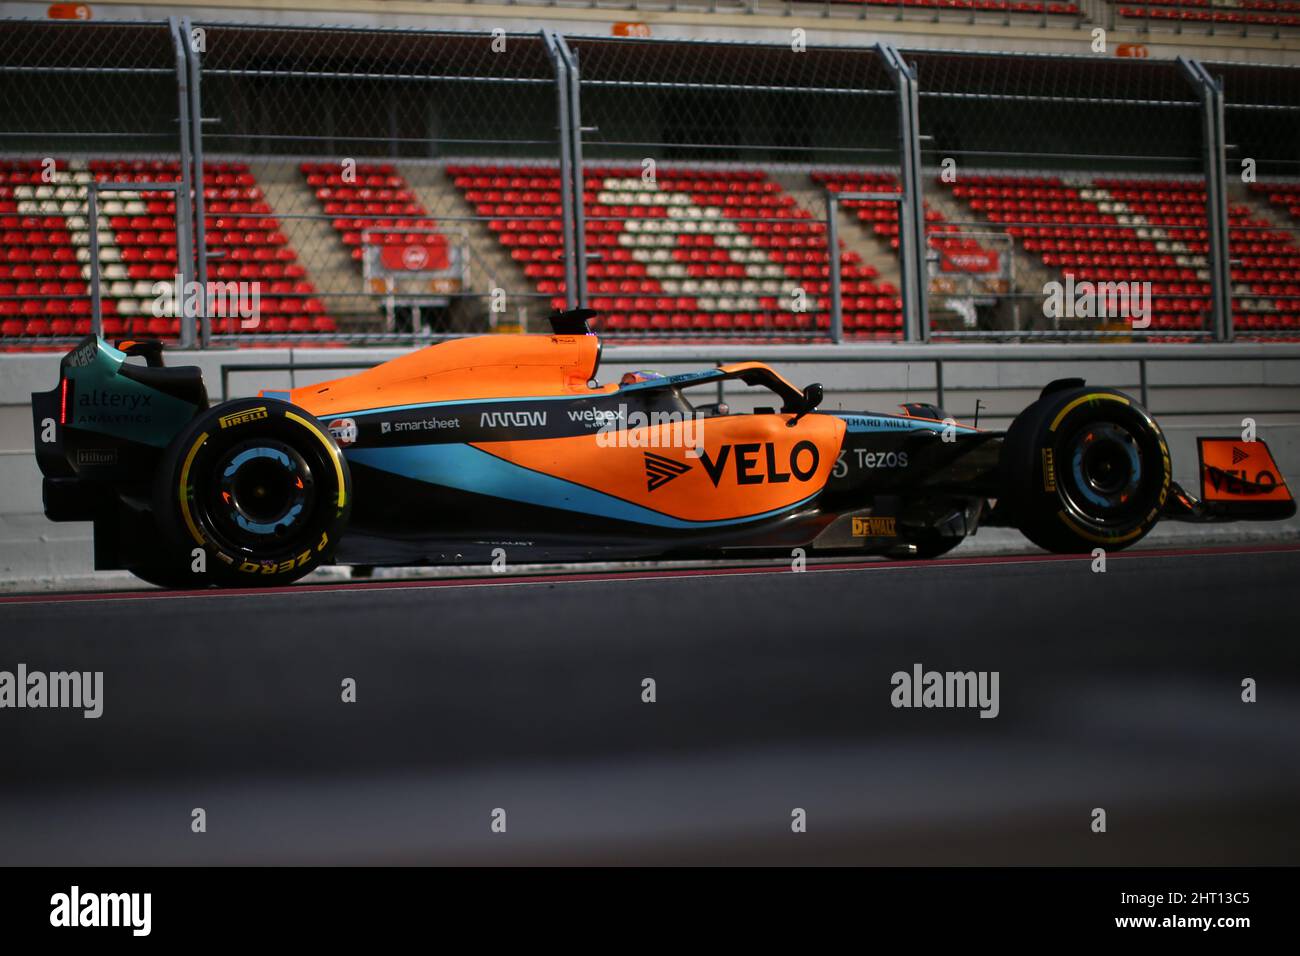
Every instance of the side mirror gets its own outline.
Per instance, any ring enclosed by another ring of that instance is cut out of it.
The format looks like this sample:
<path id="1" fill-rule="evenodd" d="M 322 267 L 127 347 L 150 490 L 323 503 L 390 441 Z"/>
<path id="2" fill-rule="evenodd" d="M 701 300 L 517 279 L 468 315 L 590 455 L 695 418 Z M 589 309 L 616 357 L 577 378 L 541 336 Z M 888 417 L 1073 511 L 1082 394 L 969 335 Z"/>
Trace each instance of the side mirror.
<path id="1" fill-rule="evenodd" d="M 117 348 L 128 356 L 145 356 L 147 366 L 154 368 L 163 367 L 163 343 L 156 340 L 129 340 L 117 342 Z"/>
<path id="2" fill-rule="evenodd" d="M 806 414 L 819 406 L 823 400 L 824 396 L 824 390 L 822 384 L 818 383 L 812 383 L 805 387 L 803 394 L 804 403 L 801 412 Z"/>
<path id="3" fill-rule="evenodd" d="M 803 389 L 801 405 L 794 417 L 787 422 L 787 426 L 794 427 L 800 419 L 820 405 L 824 396 L 823 386 L 819 383 L 812 383 Z"/>

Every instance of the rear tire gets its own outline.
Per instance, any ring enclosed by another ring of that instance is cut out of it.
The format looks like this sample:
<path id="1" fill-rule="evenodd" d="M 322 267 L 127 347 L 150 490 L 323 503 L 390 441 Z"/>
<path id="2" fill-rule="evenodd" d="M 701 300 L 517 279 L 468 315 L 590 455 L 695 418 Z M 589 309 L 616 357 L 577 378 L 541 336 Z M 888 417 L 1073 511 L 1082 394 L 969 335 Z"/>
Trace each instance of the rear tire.
<path id="1" fill-rule="evenodd" d="M 338 446 L 309 413 L 287 403 L 266 399 L 246 399 L 225 403 L 200 415 L 171 444 L 161 464 L 154 488 L 154 514 L 167 545 L 162 566 L 139 576 L 165 586 L 276 586 L 290 583 L 330 560 L 347 520 L 351 502 L 350 474 Z"/>
<path id="2" fill-rule="evenodd" d="M 1002 496 L 1016 526 L 1031 542 L 1056 553 L 1085 553 L 1097 548 L 1119 550 L 1135 544 L 1157 524 L 1170 489 L 1172 471 L 1168 448 L 1161 430 L 1151 416 L 1129 396 L 1112 389 L 1073 387 L 1047 393 L 1018 416 L 1006 434 L 1000 460 Z"/>

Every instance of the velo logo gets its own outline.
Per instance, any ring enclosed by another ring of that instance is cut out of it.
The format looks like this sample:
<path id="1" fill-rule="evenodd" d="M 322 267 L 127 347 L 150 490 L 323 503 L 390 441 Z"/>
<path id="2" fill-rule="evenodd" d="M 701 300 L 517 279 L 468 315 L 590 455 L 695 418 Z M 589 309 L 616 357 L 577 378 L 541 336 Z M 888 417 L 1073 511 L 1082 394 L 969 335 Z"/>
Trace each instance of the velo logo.
<path id="1" fill-rule="evenodd" d="M 701 451 L 699 458 L 715 488 L 719 485 L 730 459 L 733 466 L 735 482 L 740 485 L 749 485 L 769 483 L 786 483 L 793 479 L 806 483 L 816 474 L 820 461 L 820 454 L 816 445 L 809 440 L 802 440 L 793 445 L 788 454 L 779 454 L 774 443 L 723 444 L 718 450 L 716 459 L 710 457 L 707 452 Z"/>
<path id="2" fill-rule="evenodd" d="M 647 491 L 652 492 L 690 470 L 690 466 L 666 457 L 647 452 L 643 454 L 647 483 Z"/>

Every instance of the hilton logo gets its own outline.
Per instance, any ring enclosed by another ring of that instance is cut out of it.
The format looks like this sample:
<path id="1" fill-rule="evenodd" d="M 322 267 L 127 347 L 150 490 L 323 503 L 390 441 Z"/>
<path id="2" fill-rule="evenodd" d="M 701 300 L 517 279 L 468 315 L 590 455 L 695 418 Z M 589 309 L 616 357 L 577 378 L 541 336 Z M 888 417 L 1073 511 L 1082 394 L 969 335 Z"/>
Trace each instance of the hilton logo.
<path id="1" fill-rule="evenodd" d="M 92 466 L 115 465 L 118 461 L 118 452 L 114 449 L 79 449 L 76 453 L 76 461 L 78 465 Z"/>

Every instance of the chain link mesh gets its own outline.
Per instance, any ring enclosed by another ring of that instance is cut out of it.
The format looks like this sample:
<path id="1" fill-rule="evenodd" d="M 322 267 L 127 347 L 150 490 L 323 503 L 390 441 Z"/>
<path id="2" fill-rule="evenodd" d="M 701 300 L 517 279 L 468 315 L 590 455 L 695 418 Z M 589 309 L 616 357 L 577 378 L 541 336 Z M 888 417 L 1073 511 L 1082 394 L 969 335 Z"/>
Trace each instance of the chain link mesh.
<path id="1" fill-rule="evenodd" d="M 1227 149 L 1226 168 L 1233 228 L 1230 235 L 1233 270 L 1232 305 L 1235 333 L 1244 339 L 1300 336 L 1300 69 L 1213 63 L 1206 66 L 1223 87 Z"/>
<path id="2" fill-rule="evenodd" d="M 88 185 L 114 180 L 143 188 L 100 196 L 99 252 L 105 335 L 178 338 L 183 323 L 158 307 L 158 288 L 183 270 L 186 206 L 178 236 L 175 195 L 142 187 L 182 178 L 182 136 L 190 107 L 203 188 L 194 211 L 215 341 L 423 341 L 443 335 L 533 328 L 567 298 L 559 75 L 548 40 L 539 34 L 186 23 L 176 33 L 163 22 L 5 21 L 0 34 L 0 217 L 0 330 L 9 348 L 69 341 L 90 329 Z M 842 330 L 846 339 L 896 339 L 901 332 L 899 99 L 879 50 L 807 47 L 796 27 L 787 45 L 574 36 L 565 41 L 577 60 L 587 295 L 610 337 L 825 340 L 833 326 L 831 225 L 840 247 Z M 905 54 L 918 77 L 931 327 L 936 337 L 1206 338 L 1212 330 L 1201 102 L 1180 64 L 1127 58 L 925 52 Z M 1238 335 L 1285 338 L 1300 326 L 1300 90 L 1295 69 L 1211 63 L 1225 90 L 1232 305 Z M 1073 295 L 1085 283 L 1125 285 L 1123 302 L 1100 290 L 1091 307 Z"/>
<path id="3" fill-rule="evenodd" d="M 520 263 L 495 238 L 494 222 L 520 189 L 472 186 L 485 162 L 552 162 L 558 151 L 555 72 L 539 35 L 362 29 L 292 29 L 204 24 L 206 47 L 201 55 L 205 158 L 211 163 L 245 162 L 263 201 L 278 224 L 293 289 L 274 285 L 264 333 L 306 332 L 371 341 L 521 327 L 540 306 Z M 238 255 L 219 206 L 207 244 L 219 272 L 221 258 Z"/>
<path id="4" fill-rule="evenodd" d="M 847 187 L 847 176 L 872 170 L 893 177 L 898 169 L 898 112 L 891 81 L 874 51 L 804 47 L 796 30 L 789 45 L 716 44 L 582 38 L 571 40 L 580 68 L 591 303 L 604 312 L 603 328 L 609 335 L 719 337 L 756 334 L 797 339 L 825 338 L 832 328 L 826 193 Z M 897 256 L 887 240 L 859 224 L 851 209 L 841 208 L 838 222 L 843 290 L 843 322 L 847 337 L 896 337 L 901 326 Z"/>
<path id="5" fill-rule="evenodd" d="M 914 51 L 906 55 L 918 73 L 926 189 L 931 323 L 937 338 L 1078 337 L 1189 339 L 1211 334 L 1211 285 L 1200 101 L 1192 81 L 1177 63 L 1124 58 L 950 54 Z"/>
<path id="6" fill-rule="evenodd" d="M 181 132 L 178 89 L 178 42 L 166 23 L 32 21 L 0 20 L 0 241 L 0 335 L 9 347 L 24 348 L 68 340 L 91 332 L 91 244 L 88 202 L 91 183 L 173 181 L 180 175 Z M 105 335 L 179 335 L 177 319 L 154 315 L 155 283 L 173 281 L 178 267 L 174 194 L 131 190 L 99 194 L 98 240 Z M 149 235 L 148 246 L 133 241 L 140 232 Z"/>

